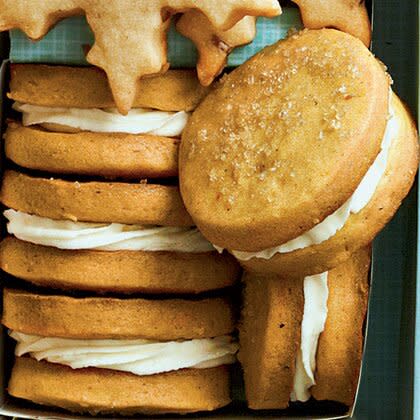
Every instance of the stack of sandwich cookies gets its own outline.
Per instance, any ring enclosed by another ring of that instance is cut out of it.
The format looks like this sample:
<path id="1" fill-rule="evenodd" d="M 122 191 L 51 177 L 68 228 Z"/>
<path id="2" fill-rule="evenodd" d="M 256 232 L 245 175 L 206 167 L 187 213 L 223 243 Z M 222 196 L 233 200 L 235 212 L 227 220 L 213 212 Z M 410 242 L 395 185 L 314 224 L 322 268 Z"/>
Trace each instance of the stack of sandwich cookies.
<path id="1" fill-rule="evenodd" d="M 220 249 L 228 249 L 247 270 L 298 276 L 322 273 L 342 263 L 360 248 L 368 245 L 394 214 L 413 183 L 418 164 L 418 145 L 416 129 L 407 110 L 390 88 L 391 81 L 384 68 L 357 38 L 332 29 L 302 31 L 262 51 L 228 75 L 201 103 L 189 121 L 183 134 L 180 152 L 180 171 L 181 191 L 186 207 L 204 236 Z"/>
<path id="2" fill-rule="evenodd" d="M 195 300 L 175 299 L 112 298 L 106 297 L 78 298 L 58 295 L 38 294 L 5 288 L 3 302 L 3 324 L 8 327 L 10 336 L 17 341 L 16 358 L 8 388 L 9 395 L 45 405 L 51 405 L 79 412 L 102 413 L 183 413 L 206 410 L 213 410 L 229 403 L 230 397 L 228 365 L 234 362 L 237 347 L 230 335 L 235 326 L 231 302 L 224 298 L 215 298 Z"/>
<path id="3" fill-rule="evenodd" d="M 247 400 L 250 408 L 257 409 L 287 408 L 291 402 L 306 402 L 312 397 L 319 401 L 325 400 L 339 402 L 347 406 L 353 405 L 358 384 L 363 351 L 364 324 L 368 302 L 370 255 L 370 248 L 363 248 L 343 264 L 328 272 L 303 278 L 281 277 L 275 275 L 247 274 L 244 279 L 246 283 L 240 333 L 240 350 L 239 357 L 244 370 Z"/>
<path id="4" fill-rule="evenodd" d="M 123 116 L 116 111 L 104 74 L 92 68 L 80 68 L 13 65 L 9 97 L 14 101 L 13 107 L 20 117 L 9 123 L 5 137 L 5 145 L 8 167 L 2 176 L 1 201 L 8 208 L 4 213 L 9 234 L 0 245 L 1 268 L 14 277 L 33 283 L 36 287 L 23 286 L 24 290 L 5 289 L 2 321 L 16 342 L 15 361 L 8 387 L 9 395 L 37 403 L 79 412 L 102 413 L 183 413 L 214 410 L 230 403 L 230 379 L 228 366 L 236 361 L 237 344 L 232 336 L 235 326 L 233 305 L 225 289 L 233 285 L 239 277 L 239 266 L 232 256 L 219 254 L 195 227 L 181 200 L 178 187 L 178 150 L 181 134 L 190 115 L 207 91 L 190 71 L 174 71 L 139 82 L 135 107 Z"/>
<path id="5" fill-rule="evenodd" d="M 37 285 L 100 292 L 195 293 L 232 286 L 238 276 L 238 267 L 232 256 L 219 256 L 210 243 L 196 229 L 181 200 L 176 181 L 179 138 L 191 112 L 206 93 L 191 71 L 170 71 L 164 75 L 139 82 L 137 103 L 143 108 L 134 108 L 125 117 L 112 109 L 112 98 L 104 75 L 96 69 L 23 65 L 13 66 L 9 97 L 14 100 L 14 108 L 22 114 L 22 122 L 10 122 L 5 138 L 6 156 L 19 168 L 5 171 L 1 193 L 2 203 L 10 209 L 5 211 L 10 235 L 1 243 L 1 266 L 7 272 Z"/>

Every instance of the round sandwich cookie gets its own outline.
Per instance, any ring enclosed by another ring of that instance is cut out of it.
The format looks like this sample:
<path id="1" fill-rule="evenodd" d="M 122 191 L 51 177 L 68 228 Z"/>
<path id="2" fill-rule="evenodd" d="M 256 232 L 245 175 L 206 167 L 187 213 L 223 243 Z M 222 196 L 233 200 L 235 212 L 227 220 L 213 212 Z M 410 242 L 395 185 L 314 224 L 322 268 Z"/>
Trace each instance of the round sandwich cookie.
<path id="1" fill-rule="evenodd" d="M 349 406 L 353 405 L 359 379 L 362 359 L 364 336 L 364 326 L 368 302 L 370 257 L 370 247 L 360 250 L 344 263 L 330 271 L 302 278 L 280 277 L 273 274 L 249 273 L 245 275 L 244 307 L 240 326 L 240 342 L 239 359 L 243 367 L 247 402 L 251 409 L 284 409 L 292 402 L 323 401 L 333 401 Z"/>
<path id="2" fill-rule="evenodd" d="M 383 67 L 358 39 L 333 29 L 301 31 L 265 49 L 225 77 L 197 108 L 183 133 L 180 152 L 180 176 L 181 192 L 187 209 L 198 227 L 213 244 L 234 254 L 248 270 L 300 276 L 321 273 L 343 262 L 358 249 L 369 244 L 394 214 L 411 187 L 418 167 L 418 142 L 416 129 L 407 110 L 390 88 L 390 79 Z"/>
<path id="3" fill-rule="evenodd" d="M 41 286 L 101 292 L 141 293 L 197 293 L 231 286 L 239 277 L 239 266 L 229 254 L 219 255 L 212 246 L 194 226 L 184 207 L 177 186 L 134 183 L 110 182 L 80 182 L 31 176 L 8 169 L 4 175 L 1 191 L 1 202 L 9 208 L 3 213 L 8 221 L 7 228 L 10 235 L 0 243 L 0 267 L 11 275 Z"/>
<path id="4" fill-rule="evenodd" d="M 12 289 L 4 289 L 2 323 L 9 329 L 9 335 L 17 342 L 15 350 L 16 359 L 8 386 L 9 395 L 44 405 L 54 406 L 77 412 L 102 413 L 146 413 L 150 414 L 171 413 L 184 413 L 213 410 L 228 404 L 230 400 L 229 365 L 234 363 L 238 346 L 231 335 L 234 328 L 233 308 L 227 298 L 188 299 L 166 299 L 152 300 L 136 298 L 123 299 L 99 297 L 88 298 L 53 295 L 43 295 Z"/>
<path id="5" fill-rule="evenodd" d="M 15 101 L 12 108 L 22 113 L 22 121 L 9 124 L 5 137 L 6 156 L 19 166 L 54 173 L 132 178 L 143 177 L 159 178 L 177 176 L 179 137 L 191 111 L 195 108 L 209 90 L 200 85 L 193 70 L 171 70 L 164 74 L 139 81 L 134 108 L 125 115 L 117 113 L 104 72 L 92 67 L 73 67 L 20 64 L 11 66 L 11 77 L 9 98 Z"/>

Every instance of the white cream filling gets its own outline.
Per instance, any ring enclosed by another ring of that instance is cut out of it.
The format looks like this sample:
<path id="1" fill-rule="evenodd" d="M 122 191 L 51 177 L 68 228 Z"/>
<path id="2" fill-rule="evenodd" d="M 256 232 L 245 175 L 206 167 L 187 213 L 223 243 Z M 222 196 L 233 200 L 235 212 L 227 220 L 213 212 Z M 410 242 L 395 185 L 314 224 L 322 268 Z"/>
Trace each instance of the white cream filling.
<path id="1" fill-rule="evenodd" d="M 177 112 L 167 112 L 149 109 L 138 108 L 130 110 L 127 115 L 119 114 L 116 109 L 90 109 L 47 107 L 15 102 L 12 108 L 22 113 L 22 121 L 24 126 L 29 126 L 39 124 L 58 124 L 63 127 L 64 132 L 66 127 L 85 131 L 100 132 L 115 132 L 135 134 L 149 134 L 162 136 L 175 137 L 180 136 L 189 118 L 189 113 L 183 111 Z"/>
<path id="2" fill-rule="evenodd" d="M 44 360 L 69 366 L 74 369 L 92 367 L 109 369 L 128 372 L 138 375 L 151 375 L 186 368 L 208 368 L 235 363 L 238 344 L 229 336 L 181 341 L 159 342 L 141 339 L 133 340 L 117 340 L 113 339 L 101 340 L 81 340 L 65 338 L 54 338 L 29 335 L 12 330 L 9 335 L 17 341 L 15 356 L 21 356 L 27 354 L 39 361 Z"/>
<path id="3" fill-rule="evenodd" d="M 319 337 L 324 329 L 328 311 L 327 307 L 328 295 L 328 271 L 321 274 L 305 277 L 304 282 L 304 310 L 301 328 L 301 344 L 297 354 L 293 390 L 290 397 L 291 401 L 298 401 L 305 402 L 311 397 L 310 388 L 315 384 L 315 380 L 314 376 L 316 368 L 316 355 Z"/>
<path id="4" fill-rule="evenodd" d="M 235 251 L 230 251 L 238 260 L 247 261 L 253 258 L 270 259 L 277 253 L 286 253 L 322 243 L 332 237 L 344 226 L 351 214 L 357 214 L 367 205 L 373 196 L 378 185 L 386 169 L 389 152 L 392 142 L 398 135 L 400 127 L 399 119 L 395 116 L 395 112 L 392 106 L 392 99 L 390 99 L 389 119 L 387 123 L 385 132 L 382 140 L 380 152 L 373 163 L 368 170 L 352 196 L 337 210 L 311 229 L 298 237 L 291 240 L 279 246 L 270 248 L 257 252 Z"/>
<path id="5" fill-rule="evenodd" d="M 4 216 L 8 219 L 7 229 L 10 234 L 22 240 L 36 244 L 64 249 L 91 249 L 113 251 L 122 250 L 145 251 L 165 251 L 195 253 L 214 251 L 213 247 L 196 228 L 182 227 L 169 227 L 128 225 L 116 223 L 106 224 L 79 222 L 75 222 L 67 220 L 55 220 L 9 209 L 4 212 Z"/>

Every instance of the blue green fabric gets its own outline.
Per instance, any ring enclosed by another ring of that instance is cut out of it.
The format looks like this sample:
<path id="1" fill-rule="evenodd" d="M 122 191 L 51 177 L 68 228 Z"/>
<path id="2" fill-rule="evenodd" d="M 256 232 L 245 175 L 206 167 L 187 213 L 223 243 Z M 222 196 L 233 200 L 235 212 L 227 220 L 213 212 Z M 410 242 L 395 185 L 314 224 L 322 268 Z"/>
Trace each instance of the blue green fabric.
<path id="1" fill-rule="evenodd" d="M 72 17 L 59 22 L 41 41 L 32 41 L 22 32 L 18 30 L 11 31 L 11 45 L 10 60 L 15 63 L 38 63 L 80 65 L 87 65 L 84 52 L 86 48 L 94 43 L 94 36 L 84 17 Z M 237 66 L 256 53 L 262 48 L 275 42 L 285 37 L 289 29 L 293 27 L 298 28 L 302 27 L 298 9 L 292 8 L 285 8 L 282 15 L 274 19 L 259 18 L 257 22 L 257 35 L 254 41 L 247 46 L 236 48 L 229 57 L 228 66 Z M 197 60 L 197 52 L 194 43 L 177 33 L 173 26 L 169 29 L 168 40 L 168 59 L 172 68 L 194 67 Z"/>

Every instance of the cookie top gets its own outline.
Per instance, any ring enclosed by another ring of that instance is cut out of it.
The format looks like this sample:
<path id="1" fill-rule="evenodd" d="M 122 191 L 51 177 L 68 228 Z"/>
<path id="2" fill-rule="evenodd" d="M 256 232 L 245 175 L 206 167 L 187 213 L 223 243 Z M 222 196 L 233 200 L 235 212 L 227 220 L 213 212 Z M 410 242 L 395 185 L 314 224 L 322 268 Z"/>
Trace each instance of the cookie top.
<path id="1" fill-rule="evenodd" d="M 110 293 L 177 294 L 195 294 L 233 286 L 240 277 L 240 267 L 233 257 L 226 253 L 221 255 L 216 252 L 188 253 L 164 251 L 127 251 L 64 250 L 49 246 L 36 245 L 10 236 L 3 239 L 0 244 L 0 268 L 15 277 L 42 287 L 69 290 L 82 290 L 94 293 Z M 9 276 L 10 284 L 15 281 Z"/>
<path id="2" fill-rule="evenodd" d="M 381 65 L 360 41 L 347 34 L 331 29 L 305 30 L 265 49 L 223 79 L 198 107 L 184 130 L 180 151 L 180 169 L 181 191 L 187 208 L 204 235 L 216 245 L 237 250 L 256 251 L 278 245 L 294 238 L 310 229 L 336 210 L 351 196 L 379 152 L 387 121 L 390 81 Z"/>
<path id="3" fill-rule="evenodd" d="M 53 66 L 34 64 L 13 64 L 11 68 L 11 76 L 9 98 L 19 102 L 49 107 L 100 108 L 111 108 L 116 107 L 105 73 L 94 67 Z M 201 86 L 193 70 L 171 70 L 166 73 L 137 81 L 137 92 L 134 100 L 133 107 L 139 107 L 152 108 L 165 111 L 189 111 L 195 108 L 208 91 L 208 88 Z"/>
<path id="4" fill-rule="evenodd" d="M 178 175 L 178 157 L 179 139 L 146 134 L 100 133 L 86 131 L 71 133 L 54 132 L 45 130 L 40 127 L 27 127 L 15 122 L 10 122 L 4 137 L 6 157 L 21 167 L 52 173 L 86 175 L 128 179 L 174 177 Z"/>
<path id="5" fill-rule="evenodd" d="M 140 376 L 125 372 L 118 372 L 107 369 L 73 369 L 64 365 L 38 361 L 29 357 L 16 357 L 8 388 L 8 395 L 45 405 L 51 405 L 79 413 L 86 413 L 96 417 L 100 413 L 104 416 L 137 415 L 141 413 L 148 416 L 165 413 L 182 413 L 214 410 L 230 403 L 229 371 L 226 366 L 203 369 L 183 369 L 161 374 Z"/>
<path id="6" fill-rule="evenodd" d="M 185 209 L 177 185 L 164 185 L 144 183 L 137 183 L 90 181 L 74 181 L 32 176 L 12 170 L 5 170 L 0 193 L 0 201 L 6 206 L 19 211 L 57 220 L 69 220 L 85 222 L 115 223 L 169 226 L 192 226 L 193 222 Z"/>
<path id="7" fill-rule="evenodd" d="M 28 334 L 55 337 L 95 339 L 143 338 L 167 341 L 172 340 L 214 337 L 228 334 L 234 330 L 234 313 L 230 300 L 225 298 L 186 299 L 161 299 L 93 297 L 80 298 L 57 295 L 45 295 L 12 289 L 5 289 L 3 299 L 3 314 L 2 323 L 12 330 Z"/>

